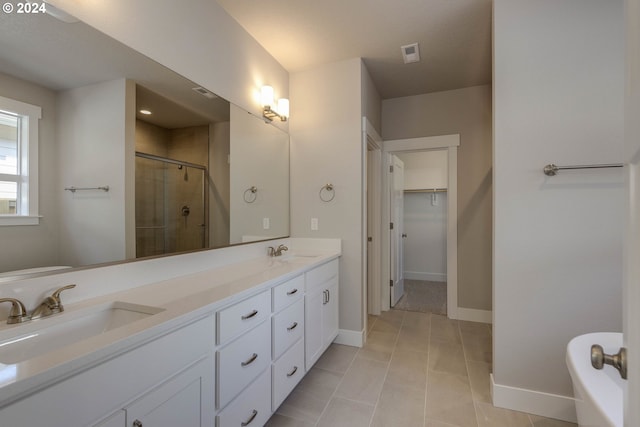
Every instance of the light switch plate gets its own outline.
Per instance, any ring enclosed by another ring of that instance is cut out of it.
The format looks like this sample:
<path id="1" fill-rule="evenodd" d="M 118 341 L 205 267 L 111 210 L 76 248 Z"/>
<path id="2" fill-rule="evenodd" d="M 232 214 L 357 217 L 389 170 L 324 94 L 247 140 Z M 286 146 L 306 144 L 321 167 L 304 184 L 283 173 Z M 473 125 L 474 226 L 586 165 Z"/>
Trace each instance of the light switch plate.
<path id="1" fill-rule="evenodd" d="M 313 231 L 317 231 L 318 229 L 318 218 L 311 218 L 311 230 Z"/>

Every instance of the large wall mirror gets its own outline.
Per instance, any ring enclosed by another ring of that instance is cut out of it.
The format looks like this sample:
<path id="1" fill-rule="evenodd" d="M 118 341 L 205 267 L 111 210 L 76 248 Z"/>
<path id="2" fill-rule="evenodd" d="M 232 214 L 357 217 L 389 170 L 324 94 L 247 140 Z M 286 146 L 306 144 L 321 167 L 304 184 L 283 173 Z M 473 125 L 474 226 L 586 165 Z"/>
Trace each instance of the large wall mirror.
<path id="1" fill-rule="evenodd" d="M 3 255 L 0 259 L 0 279 L 15 275 L 19 269 L 31 272 L 59 267 L 78 267 L 289 236 L 289 138 L 286 133 L 243 110 L 81 22 L 66 23 L 47 15 L 0 14 L 0 97 L 40 107 L 38 165 L 39 223 L 35 225 L 0 225 Z M 11 216 L 16 197 L 2 175 L 9 165 L 16 163 L 17 143 L 11 135 L 19 134 L 0 118 L 0 216 Z"/>

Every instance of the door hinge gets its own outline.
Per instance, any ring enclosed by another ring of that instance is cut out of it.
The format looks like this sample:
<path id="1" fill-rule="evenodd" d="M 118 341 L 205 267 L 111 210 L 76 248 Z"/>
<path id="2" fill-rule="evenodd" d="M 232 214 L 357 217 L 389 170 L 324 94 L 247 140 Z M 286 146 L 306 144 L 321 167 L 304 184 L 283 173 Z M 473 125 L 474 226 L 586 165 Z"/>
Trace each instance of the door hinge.
<path id="1" fill-rule="evenodd" d="M 390 281 L 390 286 L 393 287 L 394 286 L 394 282 L 392 278 Z"/>
<path id="2" fill-rule="evenodd" d="M 394 166 L 392 165 L 390 165 L 389 172 L 392 173 L 394 172 Z"/>
<path id="3" fill-rule="evenodd" d="M 390 224 L 390 229 L 393 230 L 394 228 L 394 224 L 392 221 Z"/>

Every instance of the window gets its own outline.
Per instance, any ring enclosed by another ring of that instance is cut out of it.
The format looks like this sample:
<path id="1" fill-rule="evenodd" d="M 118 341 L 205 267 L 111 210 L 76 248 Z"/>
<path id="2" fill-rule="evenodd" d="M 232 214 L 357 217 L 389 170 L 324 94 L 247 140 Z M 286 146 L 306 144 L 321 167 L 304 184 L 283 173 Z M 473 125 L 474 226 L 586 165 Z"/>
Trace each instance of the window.
<path id="1" fill-rule="evenodd" d="M 38 182 L 38 121 L 41 117 L 41 108 L 33 105 L 0 96 L 0 225 L 35 225 L 39 223 L 37 186 Z"/>

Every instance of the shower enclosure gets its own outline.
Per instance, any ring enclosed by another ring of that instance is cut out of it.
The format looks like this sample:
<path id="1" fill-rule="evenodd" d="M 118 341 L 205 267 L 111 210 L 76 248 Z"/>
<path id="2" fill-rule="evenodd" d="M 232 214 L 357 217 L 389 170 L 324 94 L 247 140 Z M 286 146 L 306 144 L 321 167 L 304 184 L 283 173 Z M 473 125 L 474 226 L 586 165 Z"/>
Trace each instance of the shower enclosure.
<path id="1" fill-rule="evenodd" d="M 199 165 L 144 153 L 136 152 L 135 172 L 136 176 L 135 200 L 136 220 L 136 257 L 141 257 L 186 251 L 208 247 L 208 242 L 206 202 L 207 192 L 206 167 Z"/>

